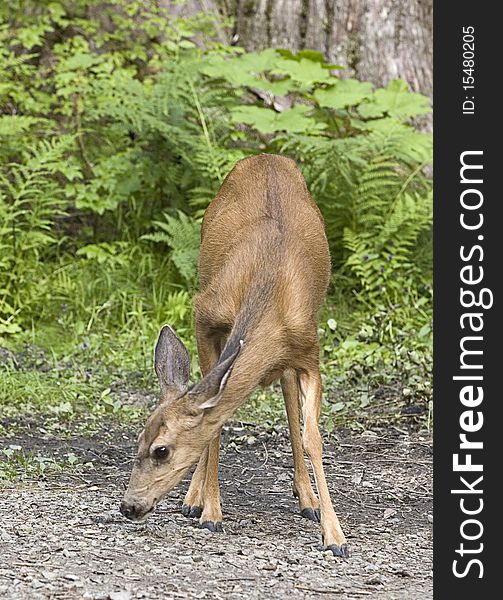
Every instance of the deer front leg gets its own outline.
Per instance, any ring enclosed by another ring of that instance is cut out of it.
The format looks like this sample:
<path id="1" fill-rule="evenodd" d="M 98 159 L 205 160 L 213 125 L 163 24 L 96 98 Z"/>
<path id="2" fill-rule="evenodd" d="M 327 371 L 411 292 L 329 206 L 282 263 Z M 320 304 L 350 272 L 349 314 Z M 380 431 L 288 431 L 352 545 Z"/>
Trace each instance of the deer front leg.
<path id="1" fill-rule="evenodd" d="M 218 476 L 218 470 L 220 439 L 220 431 L 202 454 L 194 473 L 182 507 L 182 513 L 189 517 L 200 517 L 200 526 L 211 531 L 222 532 L 222 517 Z M 216 362 L 219 354 L 214 340 L 205 336 L 196 323 L 196 329 L 199 359 L 202 373 L 206 374 Z"/>
<path id="2" fill-rule="evenodd" d="M 204 492 L 207 470 L 210 444 L 203 452 L 192 476 L 191 482 L 182 506 L 182 514 L 187 517 L 192 518 L 200 518 L 203 512 L 204 498 Z M 218 359 L 218 352 L 216 347 L 214 341 L 205 336 L 203 331 L 198 328 L 196 322 L 196 332 L 198 347 L 198 352 L 200 365 L 203 375 L 209 372 Z M 212 484 L 214 488 L 213 478 L 209 477 Z M 218 452 L 217 454 L 217 470 L 218 468 Z M 218 470 L 217 472 L 217 488 L 218 486 Z"/>
<path id="3" fill-rule="evenodd" d="M 286 369 L 281 378 L 281 384 L 287 413 L 294 464 L 293 493 L 298 499 L 302 516 L 316 522 L 320 522 L 320 510 L 318 500 L 315 496 L 305 462 L 301 436 L 300 415 L 299 383 L 297 373 L 292 369 Z"/>
<path id="4" fill-rule="evenodd" d="M 206 476 L 206 468 L 208 460 L 208 448 L 206 448 L 200 458 L 192 477 L 191 482 L 182 506 L 182 514 L 187 517 L 192 518 L 198 518 L 202 515 L 203 499 L 203 489 Z"/>
<path id="5" fill-rule="evenodd" d="M 214 532 L 219 532 L 223 531 L 219 483 L 218 478 L 218 470 L 220 443 L 220 431 L 215 438 L 210 443 L 208 449 L 208 458 L 206 468 L 206 475 L 204 483 L 203 496 L 203 510 L 200 519 L 200 526 Z"/>
<path id="6" fill-rule="evenodd" d="M 322 460 L 322 440 L 318 425 L 321 408 L 321 379 L 319 371 L 308 371 L 299 375 L 303 413 L 304 429 L 302 439 L 303 445 L 312 465 L 320 501 L 321 515 L 320 521 L 324 546 L 332 551 L 335 556 L 349 557 L 347 542 L 332 504 L 325 476 Z"/>
<path id="7" fill-rule="evenodd" d="M 218 479 L 218 471 L 220 436 L 220 432 L 216 438 L 212 441 L 202 455 L 192 477 L 191 482 L 182 507 L 182 514 L 187 517 L 191 517 L 200 518 L 200 523 L 201 527 L 213 531 L 222 532 L 222 519 L 219 484 Z"/>

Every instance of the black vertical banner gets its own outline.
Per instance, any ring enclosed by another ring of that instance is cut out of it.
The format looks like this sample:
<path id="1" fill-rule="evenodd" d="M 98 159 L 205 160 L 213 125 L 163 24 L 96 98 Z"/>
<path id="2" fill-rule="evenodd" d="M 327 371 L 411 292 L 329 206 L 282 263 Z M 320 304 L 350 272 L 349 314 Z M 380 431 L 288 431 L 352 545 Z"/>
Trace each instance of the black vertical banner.
<path id="1" fill-rule="evenodd" d="M 434 206 L 435 296 L 434 330 L 435 440 L 434 492 L 435 496 L 434 568 L 435 598 L 474 599 L 500 596 L 498 584 L 503 568 L 500 564 L 502 525 L 495 513 L 502 503 L 497 493 L 503 470 L 499 463 L 503 451 L 502 394 L 499 383 L 503 370 L 503 351 L 500 341 L 503 332 L 501 292 L 503 227 L 499 216 L 503 202 L 500 181 L 503 177 L 502 152 L 500 148 L 502 111 L 500 63 L 503 34 L 496 12 L 497 3 L 460 1 L 434 3 L 434 94 L 435 202 Z"/>

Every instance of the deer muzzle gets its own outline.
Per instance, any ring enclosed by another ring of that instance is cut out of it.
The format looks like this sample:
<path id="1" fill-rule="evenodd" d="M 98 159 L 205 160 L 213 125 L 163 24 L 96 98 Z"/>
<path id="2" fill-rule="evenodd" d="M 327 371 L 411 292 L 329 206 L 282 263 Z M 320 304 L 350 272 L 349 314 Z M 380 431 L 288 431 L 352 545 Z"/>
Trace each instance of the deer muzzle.
<path id="1" fill-rule="evenodd" d="M 153 502 L 148 504 L 142 501 L 125 497 L 120 505 L 120 511 L 124 517 L 132 521 L 142 521 L 155 509 L 157 502 L 157 498 Z"/>

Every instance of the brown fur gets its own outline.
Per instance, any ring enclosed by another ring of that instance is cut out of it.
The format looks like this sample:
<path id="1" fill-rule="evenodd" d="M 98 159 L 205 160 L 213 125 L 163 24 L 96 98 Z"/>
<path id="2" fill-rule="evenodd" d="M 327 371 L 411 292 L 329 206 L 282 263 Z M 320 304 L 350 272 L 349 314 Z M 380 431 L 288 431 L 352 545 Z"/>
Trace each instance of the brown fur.
<path id="1" fill-rule="evenodd" d="M 205 377 L 193 390 L 176 399 L 165 398 L 150 418 L 140 441 L 139 455 L 145 464 L 133 473 L 128 496 L 138 499 L 134 486 L 146 489 L 141 472 L 156 473 L 156 483 L 150 486 L 149 501 L 142 497 L 143 506 L 167 493 L 181 478 L 190 465 L 200 459 L 185 501 L 189 507 L 202 507 L 202 523 L 221 521 L 217 472 L 220 428 L 258 385 L 266 385 L 281 378 L 289 420 L 295 464 L 294 489 L 303 510 L 317 510 L 318 502 L 311 486 L 303 457 L 304 450 L 311 460 L 320 498 L 322 531 L 327 546 L 344 547 L 345 539 L 330 501 L 321 460 L 321 439 L 318 429 L 321 395 L 316 315 L 323 301 L 330 278 L 330 257 L 321 214 L 308 192 L 303 177 L 293 161 L 276 155 L 260 155 L 240 161 L 226 178 L 220 190 L 206 211 L 203 222 L 199 266 L 200 291 L 195 300 L 196 334 L 201 368 Z M 160 444 L 168 444 L 175 449 L 164 475 L 147 465 L 149 451 Z M 299 420 L 301 411 L 305 425 L 301 439 Z"/>
<path id="2" fill-rule="evenodd" d="M 240 161 L 224 182 L 219 192 L 206 211 L 203 223 L 199 266 L 200 292 L 196 298 L 196 329 L 200 352 L 212 343 L 218 353 L 228 336 L 230 345 L 234 348 L 239 338 L 244 340 L 244 345 L 225 393 L 228 402 L 221 402 L 218 412 L 230 415 L 244 401 L 242 390 L 252 391 L 258 384 L 267 384 L 280 377 L 285 368 L 301 369 L 316 368 L 318 359 L 316 314 L 324 298 L 330 277 L 330 257 L 320 212 L 308 192 L 302 176 L 292 160 L 279 156 L 261 155 Z"/>

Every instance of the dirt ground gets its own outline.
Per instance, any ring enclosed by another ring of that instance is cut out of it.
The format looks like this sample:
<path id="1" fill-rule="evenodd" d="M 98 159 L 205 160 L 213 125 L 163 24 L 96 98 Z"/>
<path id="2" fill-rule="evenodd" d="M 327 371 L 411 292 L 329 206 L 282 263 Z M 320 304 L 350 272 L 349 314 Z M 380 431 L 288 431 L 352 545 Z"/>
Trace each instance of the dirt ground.
<path id="1" fill-rule="evenodd" d="M 19 445 L 28 450 L 62 457 L 70 451 L 85 462 L 92 462 L 95 468 L 14 484 L 0 490 L 0 598 L 17 599 L 104 599 L 116 600 L 180 598 L 233 599 L 327 598 L 350 599 L 425 599 L 432 596 L 432 548 L 431 441 L 428 436 L 394 429 L 357 435 L 341 432 L 325 448 L 326 472 L 335 505 L 350 545 L 351 558 L 341 559 L 321 550 L 318 525 L 301 517 L 291 491 L 292 461 L 287 434 L 281 429 L 269 431 L 230 426 L 225 432 L 220 466 L 225 533 L 213 533 L 198 528 L 197 521 L 184 518 L 180 511 L 187 480 L 168 496 L 144 524 L 128 523 L 117 510 L 127 480 L 137 432 L 111 429 L 100 437 L 65 440 L 27 435 L 0 440 L 0 447 Z"/>

